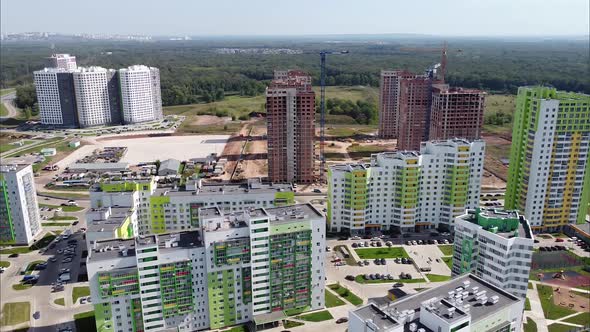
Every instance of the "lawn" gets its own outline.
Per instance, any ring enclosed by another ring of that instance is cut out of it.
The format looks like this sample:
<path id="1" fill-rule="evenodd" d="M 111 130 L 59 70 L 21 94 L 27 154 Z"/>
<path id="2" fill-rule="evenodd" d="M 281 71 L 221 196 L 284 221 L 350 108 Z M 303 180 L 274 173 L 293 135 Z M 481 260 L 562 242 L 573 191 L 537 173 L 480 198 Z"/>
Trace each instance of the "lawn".
<path id="1" fill-rule="evenodd" d="M 54 301 L 54 302 L 56 305 L 65 306 L 65 299 L 63 298 L 59 298 L 55 300 Z"/>
<path id="2" fill-rule="evenodd" d="M 0 267 L 7 268 L 11 265 L 11 263 L 7 261 L 0 261 Z"/>
<path id="3" fill-rule="evenodd" d="M 286 329 L 292 328 L 304 325 L 304 323 L 300 322 L 293 321 L 289 320 L 285 320 L 283 324 L 283 327 Z"/>
<path id="4" fill-rule="evenodd" d="M 566 322 L 586 326 L 590 325 L 590 312 L 582 312 L 582 313 L 564 320 Z"/>
<path id="5" fill-rule="evenodd" d="M 0 116 L 7 116 L 8 114 L 8 110 L 3 103 L 0 103 Z"/>
<path id="6" fill-rule="evenodd" d="M 80 286 L 82 287 L 74 287 L 72 293 L 72 302 L 75 303 L 76 303 L 79 298 L 88 296 L 90 295 L 90 291 L 89 287 L 85 286 Z"/>
<path id="7" fill-rule="evenodd" d="M 356 306 L 357 306 L 363 303 L 363 300 L 346 288 L 342 286 L 339 284 L 330 284 L 332 285 L 328 285 L 328 287 L 340 296 L 352 304 Z"/>
<path id="8" fill-rule="evenodd" d="M 316 312 L 305 315 L 303 315 L 295 317 L 296 318 L 302 320 L 313 322 L 319 322 L 333 319 L 333 317 L 328 310 L 324 310 L 322 311 Z"/>
<path id="9" fill-rule="evenodd" d="M 530 282 L 528 282 L 528 287 L 527 285 L 528 289 L 534 289 L 533 284 Z"/>
<path id="10" fill-rule="evenodd" d="M 30 289 L 33 286 L 30 284 L 26 284 L 18 283 L 20 284 L 16 284 L 12 285 L 12 289 L 18 291 Z"/>
<path id="11" fill-rule="evenodd" d="M 9 255 L 14 253 L 21 254 L 25 254 L 35 250 L 40 250 L 38 249 L 45 248 L 53 240 L 56 236 L 52 234 L 47 234 L 41 239 L 29 247 L 15 247 L 10 249 L 6 249 L 0 250 L 0 254 L 5 254 Z"/>
<path id="12" fill-rule="evenodd" d="M 308 308 L 310 307 L 304 308 L 306 307 L 302 307 L 300 308 L 288 309 L 284 311 L 287 316 L 295 316 L 300 314 L 310 309 Z"/>
<path id="13" fill-rule="evenodd" d="M 547 319 L 555 320 L 565 316 L 570 315 L 576 313 L 573 310 L 554 304 L 553 299 L 553 287 L 549 286 L 537 284 L 537 288 L 544 314 Z"/>
<path id="14" fill-rule="evenodd" d="M 569 238 L 568 236 L 562 233 L 552 233 L 552 236 L 556 238 Z"/>
<path id="15" fill-rule="evenodd" d="M 575 331 L 575 327 L 567 325 L 555 323 L 548 326 L 548 331 L 551 332 L 569 332 L 573 330 Z"/>
<path id="16" fill-rule="evenodd" d="M 449 268 L 450 269 L 452 270 L 452 266 L 453 264 L 452 260 L 452 256 L 447 256 L 449 257 L 442 257 L 442 259 Z"/>
<path id="17" fill-rule="evenodd" d="M 365 259 L 388 258 L 410 258 L 406 251 L 403 247 L 380 247 L 378 248 L 355 249 L 356 252 L 360 259 Z"/>
<path id="18" fill-rule="evenodd" d="M 524 310 L 530 311 L 531 309 L 530 301 L 528 297 L 525 299 L 525 303 Z"/>
<path id="19" fill-rule="evenodd" d="M 74 216 L 61 216 L 57 215 L 59 216 L 54 216 L 48 219 L 49 220 L 59 221 L 62 220 L 69 220 L 73 221 L 78 220 L 78 218 Z"/>
<path id="20" fill-rule="evenodd" d="M 355 277 L 355 281 L 361 284 L 369 284 L 390 283 L 395 283 L 399 282 L 404 283 L 426 283 L 426 280 L 422 278 L 418 279 L 400 279 L 386 280 L 382 279 L 372 280 L 368 280 L 364 278 L 364 275 L 358 275 Z"/>
<path id="21" fill-rule="evenodd" d="M 432 274 L 426 274 L 426 276 L 429 280 L 431 282 L 441 282 L 451 280 L 451 276 L 442 275 Z"/>
<path id="22" fill-rule="evenodd" d="M 52 209 L 61 208 L 63 212 L 76 212 L 81 211 L 85 208 L 81 207 L 75 206 L 61 206 L 46 204 L 39 204 L 39 207 L 52 208 Z"/>
<path id="23" fill-rule="evenodd" d="M 3 305 L 2 312 L 2 317 L 0 320 L 0 326 L 5 326 L 14 325 L 29 321 L 31 316 L 30 309 L 30 302 L 15 302 L 13 303 L 7 303 Z"/>
<path id="24" fill-rule="evenodd" d="M 484 117 L 486 117 L 497 113 L 508 114 L 512 115 L 515 111 L 515 95 L 493 95 L 491 94 L 486 96 L 485 111 Z M 494 134 L 507 135 L 511 135 L 512 129 L 512 121 L 501 125 L 484 124 L 484 131 Z"/>
<path id="25" fill-rule="evenodd" d="M 377 127 L 373 125 L 361 125 L 353 124 L 355 125 L 339 126 L 329 126 L 326 130 L 326 136 L 343 137 L 349 137 L 357 135 L 363 135 L 375 133 L 377 131 Z"/>
<path id="26" fill-rule="evenodd" d="M 8 88 L 4 89 L 1 89 L 0 92 L 0 96 L 3 96 L 11 93 L 15 91 L 15 88 Z"/>
<path id="27" fill-rule="evenodd" d="M 537 327 L 536 322 L 531 319 L 532 318 L 527 317 L 526 323 L 523 324 L 524 326 L 523 332 L 537 332 Z"/>
<path id="28" fill-rule="evenodd" d="M 62 199 L 89 199 L 89 194 L 71 193 L 51 192 L 41 191 L 37 191 L 38 195 L 43 195 L 57 198 Z"/>
<path id="29" fill-rule="evenodd" d="M 439 245 L 438 247 L 441 252 L 442 252 L 444 256 L 452 256 L 453 254 L 453 245 Z"/>
<path id="30" fill-rule="evenodd" d="M 353 159 L 366 158 L 370 157 L 373 154 L 382 152 L 391 151 L 391 146 L 377 145 L 361 145 L 354 143 L 347 148 L 347 152 Z"/>
<path id="31" fill-rule="evenodd" d="M 343 305 L 345 305 L 345 302 L 343 301 L 331 292 L 327 290 L 325 290 L 325 304 L 327 308 L 335 307 Z"/>
<path id="32" fill-rule="evenodd" d="M 230 329 L 224 332 L 248 332 L 248 329 L 243 325 L 237 325 L 239 326 L 235 326 Z"/>
<path id="33" fill-rule="evenodd" d="M 96 327 L 94 311 L 90 311 L 86 312 L 74 315 L 76 330 L 77 331 L 97 331 Z"/>
<path id="34" fill-rule="evenodd" d="M 47 223 L 42 223 L 42 226 L 45 227 L 66 227 L 71 225 L 71 223 L 65 222 L 51 222 Z"/>

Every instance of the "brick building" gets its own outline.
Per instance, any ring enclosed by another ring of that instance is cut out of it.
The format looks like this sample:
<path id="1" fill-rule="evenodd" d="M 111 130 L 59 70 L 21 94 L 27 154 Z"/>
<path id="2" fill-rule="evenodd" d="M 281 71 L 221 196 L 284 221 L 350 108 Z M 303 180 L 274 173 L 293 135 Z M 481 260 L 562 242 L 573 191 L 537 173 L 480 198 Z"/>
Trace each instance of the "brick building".
<path id="1" fill-rule="evenodd" d="M 314 176 L 314 150 L 315 118 L 315 94 L 312 89 L 310 76 L 301 71 L 291 70 L 287 71 L 275 71 L 275 77 L 266 91 L 266 104 L 267 116 L 269 179 L 273 182 L 286 182 L 309 183 L 313 182 Z"/>
<path id="2" fill-rule="evenodd" d="M 428 134 L 430 118 L 430 102 L 431 98 L 432 78 L 425 76 L 419 76 L 412 78 L 405 78 L 400 81 L 399 106 L 399 128 L 397 150 L 419 150 L 422 141 L 428 141 Z"/>
<path id="3" fill-rule="evenodd" d="M 408 71 L 402 70 L 382 70 L 380 77 L 379 115 L 379 137 L 385 139 L 398 138 L 398 132 L 399 102 L 400 82 L 406 78 L 416 78 L 417 75 Z"/>
<path id="4" fill-rule="evenodd" d="M 484 115 L 485 92 L 474 89 L 451 88 L 447 85 L 442 84 L 433 86 L 432 92 L 431 111 L 429 140 L 459 138 L 463 138 L 471 140 L 480 138 Z"/>

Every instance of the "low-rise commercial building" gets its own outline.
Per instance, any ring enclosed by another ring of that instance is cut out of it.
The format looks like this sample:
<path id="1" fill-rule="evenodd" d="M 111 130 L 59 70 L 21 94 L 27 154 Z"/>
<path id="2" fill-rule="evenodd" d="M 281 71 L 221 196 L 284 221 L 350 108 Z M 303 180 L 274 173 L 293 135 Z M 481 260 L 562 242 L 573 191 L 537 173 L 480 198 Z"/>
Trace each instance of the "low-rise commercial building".
<path id="1" fill-rule="evenodd" d="M 203 221 L 199 230 L 136 237 L 132 239 L 97 240 L 90 249 L 87 264 L 91 293 L 96 315 L 96 324 L 107 331 L 160 331 L 171 329 L 186 331 L 213 329 L 250 322 L 259 325 L 273 323 L 286 317 L 283 310 L 294 309 L 312 310 L 324 308 L 324 267 L 325 229 L 322 215 L 310 205 L 248 210 L 226 214 L 216 207 L 200 209 L 199 213 Z"/>
<path id="2" fill-rule="evenodd" d="M 452 231 L 455 217 L 464 213 L 465 209 L 476 208 L 479 202 L 481 177 L 482 177 L 485 142 L 478 140 L 472 142 L 460 139 L 451 139 L 443 141 L 423 142 L 420 153 L 413 151 L 387 152 L 372 155 L 370 163 L 337 165 L 330 167 L 328 183 L 328 218 L 329 228 L 333 231 L 355 234 L 390 231 L 404 233 L 437 228 Z"/>
<path id="3" fill-rule="evenodd" d="M 472 274 L 468 274 L 454 279 L 446 283 L 394 301 L 379 305 L 371 303 L 349 311 L 349 332 L 405 332 L 409 331 L 424 332 L 439 332 L 520 331 L 523 316 L 524 304 L 524 299 L 517 297 L 497 286 Z"/>
<path id="4" fill-rule="evenodd" d="M 32 167 L 31 165 L 14 165 L 2 164 L 0 167 L 0 242 L 29 245 L 33 243 L 35 237 L 42 231 L 41 222 Z"/>
<path id="5" fill-rule="evenodd" d="M 455 221 L 455 235 L 452 273 L 456 275 L 471 273 L 522 298 L 526 297 L 533 250 L 534 240 L 529 222 L 515 211 L 510 211 L 493 209 L 484 209 L 468 210 L 466 214 L 457 217 Z"/>

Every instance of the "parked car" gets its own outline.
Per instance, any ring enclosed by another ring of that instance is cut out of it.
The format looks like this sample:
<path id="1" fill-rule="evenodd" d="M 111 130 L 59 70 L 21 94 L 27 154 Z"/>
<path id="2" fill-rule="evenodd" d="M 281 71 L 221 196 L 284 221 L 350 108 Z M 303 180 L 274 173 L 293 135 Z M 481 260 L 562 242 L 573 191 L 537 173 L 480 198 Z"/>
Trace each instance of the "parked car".
<path id="1" fill-rule="evenodd" d="M 369 261 L 368 260 L 364 260 L 363 262 L 365 266 L 369 265 Z"/>
<path id="2" fill-rule="evenodd" d="M 353 281 L 355 280 L 355 277 L 352 275 L 347 275 L 345 278 L 346 280 Z"/>
<path id="3" fill-rule="evenodd" d="M 564 242 L 564 239 L 560 238 L 558 238 L 554 241 L 557 242 Z"/>
<path id="4" fill-rule="evenodd" d="M 404 284 L 400 282 L 396 282 L 398 283 L 393 284 L 393 287 L 399 288 L 397 287 L 403 287 L 404 285 Z"/>
<path id="5" fill-rule="evenodd" d="M 338 318 L 340 319 L 336 320 L 336 324 L 340 324 L 348 322 L 348 318 L 344 317 L 341 317 L 343 318 Z"/>
<path id="6" fill-rule="evenodd" d="M 8 256 L 10 258 L 15 258 L 19 257 L 19 254 L 17 253 L 13 253 Z"/>
<path id="7" fill-rule="evenodd" d="M 381 265 L 386 265 L 386 260 L 383 258 L 381 258 L 380 261 Z"/>

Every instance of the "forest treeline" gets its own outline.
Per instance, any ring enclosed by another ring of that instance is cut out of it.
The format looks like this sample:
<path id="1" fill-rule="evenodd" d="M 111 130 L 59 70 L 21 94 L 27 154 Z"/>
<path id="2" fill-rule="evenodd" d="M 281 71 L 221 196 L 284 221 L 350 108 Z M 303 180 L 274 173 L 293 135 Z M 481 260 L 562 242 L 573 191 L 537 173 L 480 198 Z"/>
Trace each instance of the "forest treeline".
<path id="1" fill-rule="evenodd" d="M 195 41 L 175 42 L 163 41 L 148 43 L 114 42 L 66 42 L 53 45 L 49 43 L 3 43 L 0 49 L 0 83 L 2 88 L 18 86 L 32 82 L 32 72 L 45 67 L 45 58 L 54 52 L 69 53 L 77 56 L 78 64 L 83 66 L 94 65 L 110 68 L 120 68 L 135 64 L 142 64 L 158 67 L 161 75 L 162 101 L 165 106 L 217 101 L 229 95 L 253 96 L 262 94 L 275 69 L 296 68 L 309 72 L 314 78 L 314 85 L 319 83 L 319 60 L 318 51 L 327 48 L 348 49 L 350 54 L 328 56 L 326 85 L 357 86 L 378 86 L 380 71 L 384 69 L 405 69 L 420 72 L 439 61 L 440 41 L 414 41 L 410 40 L 379 42 L 343 42 L 336 44 L 327 44 L 322 42 L 250 41 L 229 41 Z M 589 50 L 587 42 L 558 40 L 540 41 L 505 41 L 498 39 L 481 41 L 467 40 L 449 41 L 447 80 L 451 85 L 472 88 L 479 88 L 498 93 L 515 93 L 519 86 L 537 84 L 551 85 L 562 90 L 590 92 Z M 277 47 L 301 50 L 303 54 L 219 54 L 214 51 L 221 47 Z M 372 123 L 375 118 L 365 115 L 368 105 L 357 105 L 341 104 L 333 111 L 345 113 L 354 110 L 362 123 Z"/>

